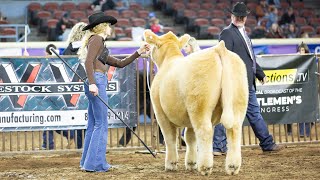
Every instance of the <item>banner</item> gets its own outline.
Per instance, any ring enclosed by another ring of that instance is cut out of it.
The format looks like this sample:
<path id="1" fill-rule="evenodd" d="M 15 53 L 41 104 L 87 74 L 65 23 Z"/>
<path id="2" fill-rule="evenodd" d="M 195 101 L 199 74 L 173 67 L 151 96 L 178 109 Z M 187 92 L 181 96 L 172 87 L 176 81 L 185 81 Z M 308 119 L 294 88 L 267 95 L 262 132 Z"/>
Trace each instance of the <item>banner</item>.
<path id="1" fill-rule="evenodd" d="M 84 93 L 84 83 L 58 58 L 0 58 L 0 131 L 25 130 L 82 129 L 86 128 L 88 100 Z M 123 120 L 131 126 L 135 126 L 137 117 L 136 94 L 136 65 L 133 63 L 124 68 L 118 68 L 110 67 L 108 73 L 108 85 L 106 90 L 108 95 L 108 104 Z M 79 62 L 77 58 L 73 57 L 64 58 L 70 65 L 81 77 L 85 78 L 86 74 L 84 64 Z M 108 122 L 110 128 L 119 127 L 124 127 L 123 123 L 108 109 Z"/>
<path id="2" fill-rule="evenodd" d="M 312 55 L 280 55 L 276 56 L 268 56 L 257 58 L 258 63 L 264 71 L 267 77 L 267 84 L 261 85 L 257 80 L 257 91 L 256 91 L 258 103 L 260 104 L 260 109 L 263 117 L 268 124 L 286 124 L 302 122 L 313 122 L 319 119 L 318 81 L 318 77 L 315 73 L 317 70 L 316 58 Z"/>

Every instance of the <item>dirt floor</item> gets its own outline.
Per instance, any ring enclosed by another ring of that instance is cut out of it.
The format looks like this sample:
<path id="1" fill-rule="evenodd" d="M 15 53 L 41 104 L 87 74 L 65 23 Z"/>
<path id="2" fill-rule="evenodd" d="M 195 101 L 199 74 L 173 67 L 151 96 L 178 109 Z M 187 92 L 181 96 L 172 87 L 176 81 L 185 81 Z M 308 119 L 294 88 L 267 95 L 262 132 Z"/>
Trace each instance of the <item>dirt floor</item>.
<path id="1" fill-rule="evenodd" d="M 39 154 L 21 155 L 0 156 L 0 179 L 122 179 L 201 179 L 211 179 L 215 178 L 220 179 L 275 179 L 320 179 L 320 144 L 303 144 L 299 145 L 290 145 L 282 151 L 277 153 L 267 154 L 263 153 L 259 148 L 243 148 L 243 163 L 239 174 L 232 177 L 227 175 L 224 170 L 224 166 L 225 156 L 215 157 L 213 173 L 209 176 L 203 176 L 195 172 L 188 172 L 184 170 L 184 152 L 180 152 L 179 168 L 177 172 L 165 172 L 164 165 L 165 154 L 161 153 L 157 153 L 157 158 L 153 158 L 150 154 L 144 154 L 126 151 L 112 151 L 107 154 L 107 158 L 110 163 L 114 165 L 118 165 L 118 169 L 103 173 L 90 173 L 81 171 L 79 168 L 80 153 L 71 152 L 59 153 L 51 153 L 39 152 Z"/>

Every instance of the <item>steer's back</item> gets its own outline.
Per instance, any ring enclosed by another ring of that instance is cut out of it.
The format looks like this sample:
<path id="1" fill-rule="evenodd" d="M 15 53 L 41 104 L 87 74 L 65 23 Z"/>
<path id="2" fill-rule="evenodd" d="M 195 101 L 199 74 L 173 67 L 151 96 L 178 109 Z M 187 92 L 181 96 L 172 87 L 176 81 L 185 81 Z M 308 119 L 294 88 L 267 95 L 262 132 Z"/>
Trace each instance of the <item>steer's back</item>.
<path id="1" fill-rule="evenodd" d="M 191 127 L 188 114 L 187 112 L 195 112 L 209 109 L 213 110 L 218 100 L 221 89 L 220 90 L 221 78 L 221 74 L 222 68 L 219 56 L 212 47 L 204 50 L 199 51 L 188 56 L 175 59 L 168 62 L 161 67 L 154 80 L 152 86 L 151 94 L 153 96 L 153 101 L 158 101 L 161 105 L 161 109 L 170 120 L 170 121 L 179 126 Z"/>

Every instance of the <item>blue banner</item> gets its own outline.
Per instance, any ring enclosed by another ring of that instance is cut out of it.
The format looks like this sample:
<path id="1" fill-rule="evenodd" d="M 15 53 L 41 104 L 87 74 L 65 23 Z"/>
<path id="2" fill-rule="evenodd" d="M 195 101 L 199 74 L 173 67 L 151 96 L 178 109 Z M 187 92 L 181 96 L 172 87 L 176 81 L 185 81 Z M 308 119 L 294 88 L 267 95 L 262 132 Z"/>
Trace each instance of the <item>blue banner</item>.
<path id="1" fill-rule="evenodd" d="M 84 93 L 84 83 L 58 58 L 31 58 L 0 58 L 0 131 L 48 129 L 85 129 L 87 122 L 87 114 L 88 100 Z M 136 76 L 136 64 L 132 63 L 124 68 L 118 68 L 110 67 L 107 75 L 108 79 L 107 93 L 109 106 L 127 123 L 133 127 L 137 121 Z M 64 58 L 69 64 L 78 74 L 84 78 L 86 76 L 84 64 L 79 62 L 77 58 L 73 57 Z M 123 123 L 109 110 L 108 113 L 109 128 L 124 127 Z"/>

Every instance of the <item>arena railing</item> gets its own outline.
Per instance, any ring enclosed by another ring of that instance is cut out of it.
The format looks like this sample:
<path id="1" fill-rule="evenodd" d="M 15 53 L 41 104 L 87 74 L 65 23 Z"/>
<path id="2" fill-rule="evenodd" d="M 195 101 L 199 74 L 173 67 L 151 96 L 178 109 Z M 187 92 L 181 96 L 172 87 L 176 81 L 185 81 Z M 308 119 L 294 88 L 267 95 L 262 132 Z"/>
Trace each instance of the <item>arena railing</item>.
<path id="1" fill-rule="evenodd" d="M 30 30 L 29 25 L 21 24 L 0 24 L 0 29 L 5 28 L 11 28 L 15 29 L 15 34 L 13 35 L 9 34 L 11 35 L 4 35 L 0 34 L 0 39 L 14 38 L 16 42 L 21 42 L 25 40 L 25 39 L 31 31 Z M 22 36 L 20 38 L 20 35 L 23 30 Z"/>
<path id="2" fill-rule="evenodd" d="M 143 83 L 137 78 L 137 107 L 139 113 L 140 111 L 140 96 L 139 91 L 142 91 L 143 117 L 142 116 L 143 122 L 138 119 L 136 130 L 137 133 L 149 147 L 158 151 L 164 150 L 165 146 L 161 144 L 159 139 L 160 135 L 159 127 L 156 121 L 151 105 L 147 103 L 148 93 L 147 76 L 148 76 L 147 69 L 149 69 L 151 83 L 155 74 L 153 70 L 154 66 L 153 62 L 148 63 L 147 61 L 149 57 L 143 55 L 143 66 L 142 77 Z M 43 131 L 20 131 L 16 132 L 0 132 L 0 148 L 1 154 L 10 153 L 18 153 L 29 152 L 38 153 L 41 148 Z M 320 129 L 320 122 L 315 120 L 310 137 L 300 137 L 299 130 L 299 123 L 293 123 L 292 127 L 293 131 L 289 136 L 286 125 L 282 124 L 274 124 L 268 125 L 269 131 L 274 136 L 274 140 L 278 143 L 291 145 L 307 143 L 319 143 Z M 108 150 L 143 150 L 144 148 L 137 138 L 131 133 L 131 139 L 128 144 L 123 145 L 118 142 L 123 135 L 124 141 L 126 141 L 126 128 L 114 128 L 109 130 L 108 141 Z M 70 138 L 70 131 L 68 134 L 68 138 L 58 137 L 56 133 L 54 133 L 53 137 L 56 144 L 53 151 L 49 151 L 47 152 L 68 151 L 81 151 L 74 146 L 79 142 L 73 142 Z M 254 44 L 292 44 L 296 45 L 302 41 L 308 44 L 319 44 L 319 39 L 294 39 L 292 40 L 254 40 Z M 258 147 L 259 143 L 250 126 L 244 126 L 243 128 L 242 147 Z M 139 43 L 135 42 L 108 42 L 109 47 L 138 47 Z M 43 48 L 48 44 L 53 42 L 30 42 L 28 44 L 28 48 Z M 25 43 L 11 43 L 1 43 L 0 48 L 18 47 L 23 48 Z M 218 42 L 213 40 L 211 41 L 199 41 L 199 44 L 203 46 L 209 46 L 217 43 Z M 59 47 L 63 48 L 68 45 L 64 42 L 54 42 Z M 181 138 L 179 138 L 179 145 L 180 150 L 185 150 Z M 150 109 L 150 121 L 148 121 L 147 109 L 148 105 Z M 141 73 L 137 65 L 136 70 L 137 76 Z M 182 135 L 179 132 L 179 137 Z"/>

